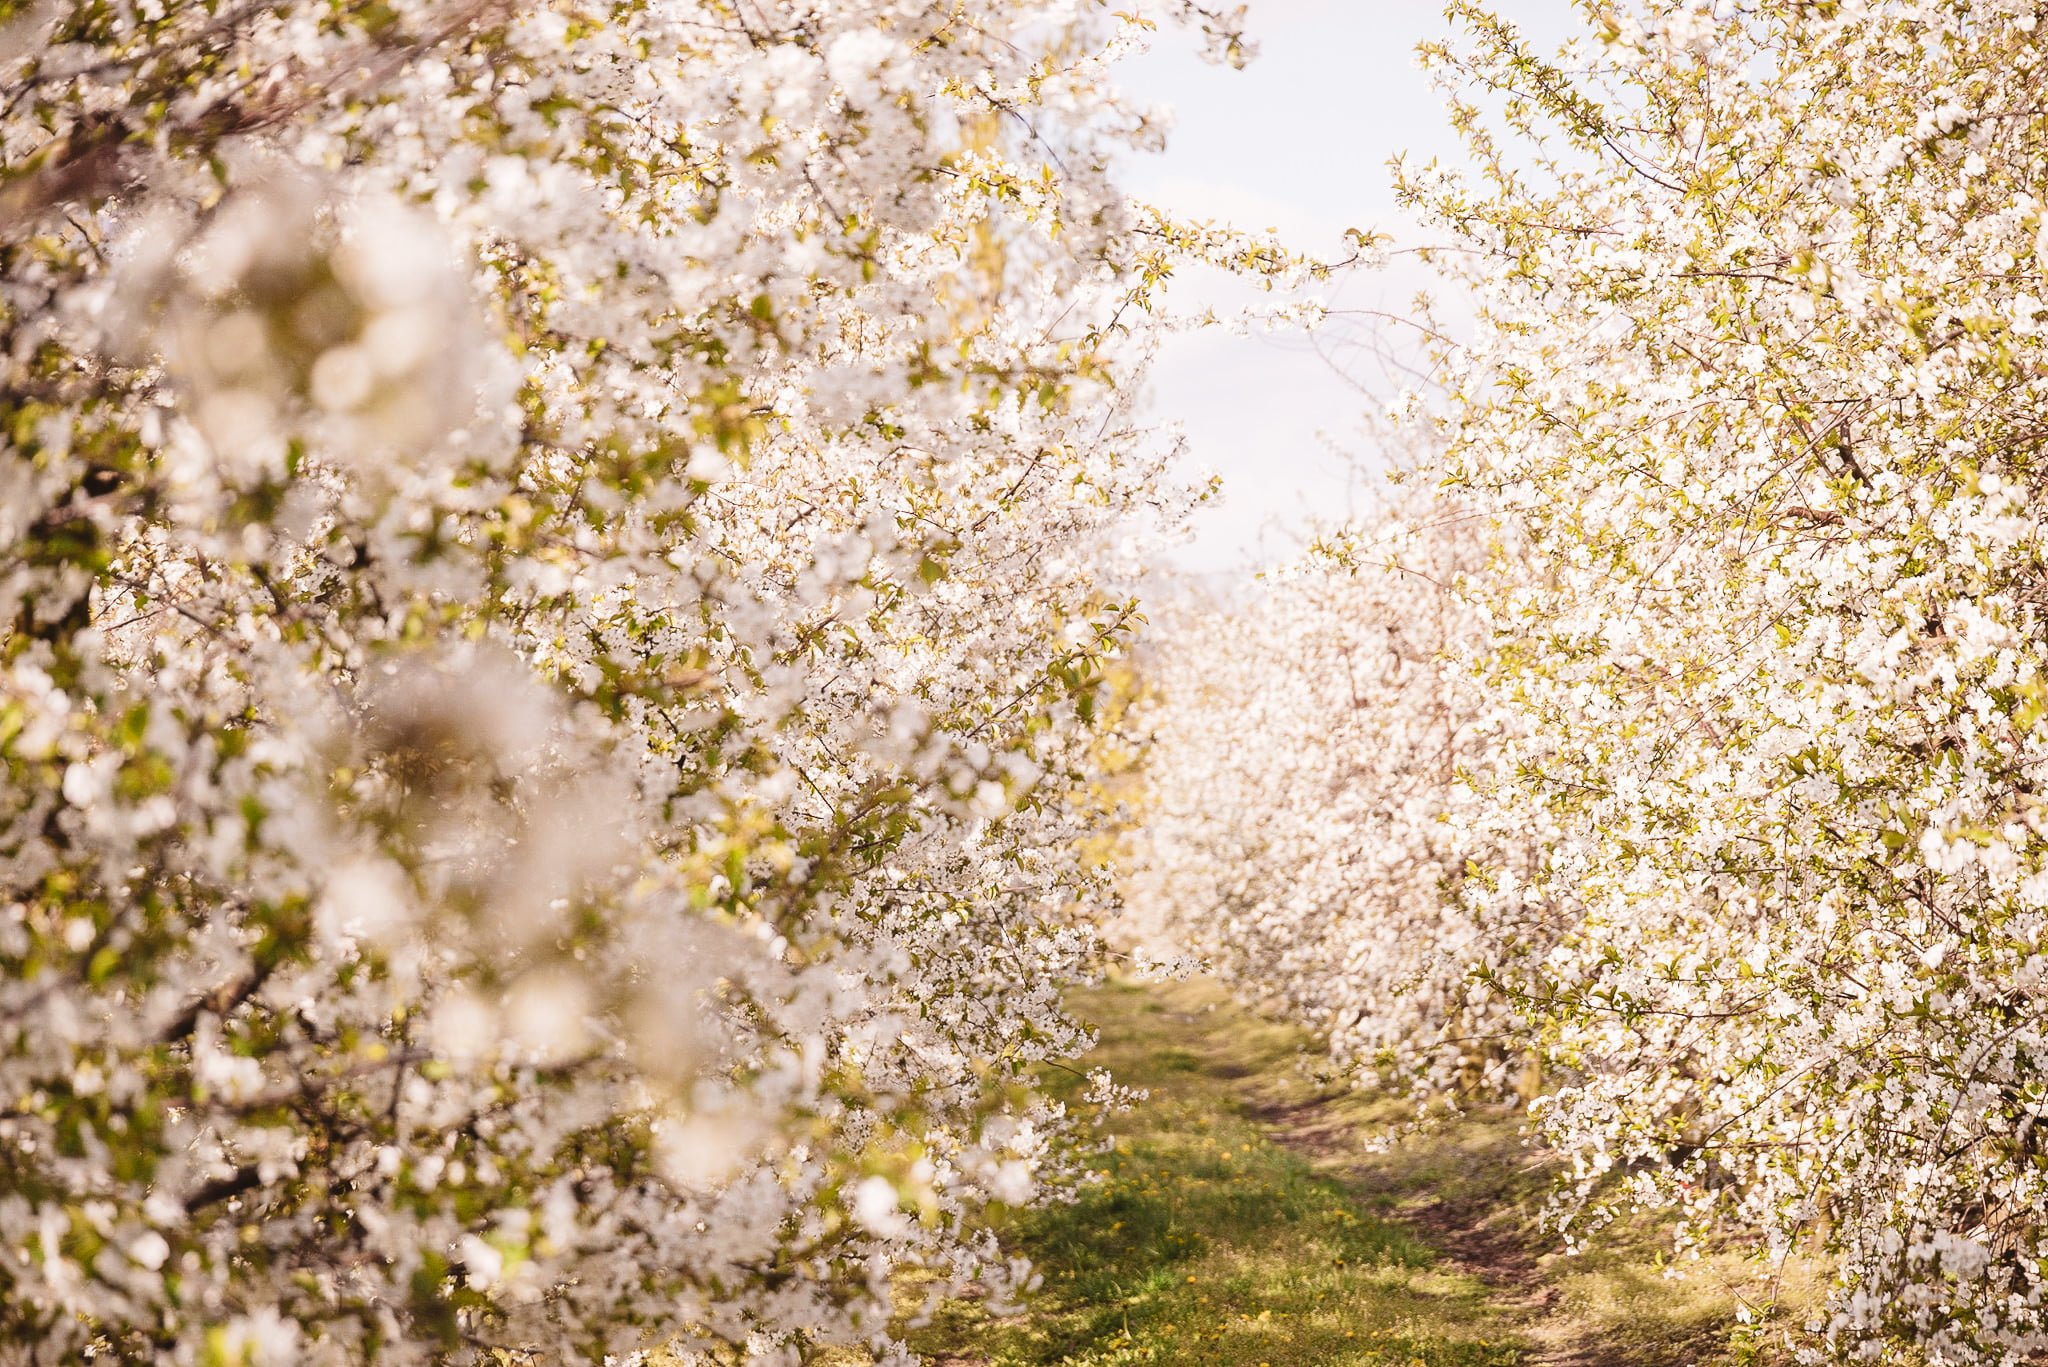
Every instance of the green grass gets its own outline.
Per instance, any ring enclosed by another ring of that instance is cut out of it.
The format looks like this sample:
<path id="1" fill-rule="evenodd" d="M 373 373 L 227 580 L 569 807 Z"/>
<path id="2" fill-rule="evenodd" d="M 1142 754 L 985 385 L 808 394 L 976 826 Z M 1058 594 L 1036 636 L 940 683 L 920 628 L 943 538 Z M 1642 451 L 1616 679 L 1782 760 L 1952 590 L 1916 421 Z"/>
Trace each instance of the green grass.
<path id="1" fill-rule="evenodd" d="M 1245 1078 L 1294 1073 L 1300 1044 L 1290 1033 L 1160 992 L 1118 986 L 1090 996 L 1082 1010 L 1102 1027 L 1104 1046 L 1088 1061 L 1151 1093 L 1144 1105 L 1112 1122 L 1115 1145 L 1092 1162 L 1098 1177 L 1074 1203 L 1021 1214 L 1006 1234 L 1037 1263 L 1044 1281 L 1023 1315 L 995 1320 L 973 1302 L 947 1305 L 913 1341 L 927 1355 L 1013 1367 L 1035 1364 L 1099 1367 L 1165 1363 L 1292 1367 L 1510 1367 L 1521 1360 L 1519 1344 L 1478 1280 L 1452 1270 L 1403 1227 L 1365 1212 L 1347 1187 L 1268 1135 L 1234 1085 Z"/>
<path id="2" fill-rule="evenodd" d="M 1738 1295 L 1757 1295 L 1755 1268 L 1731 1253 L 1708 1261 L 1680 1280 L 1664 1276 L 1654 1228 L 1618 1229 L 1581 1257 L 1554 1256 L 1536 1223 L 1549 1175 L 1520 1142 L 1516 1118 L 1505 1110 L 1453 1118 L 1380 1153 L 1367 1141 L 1409 1114 L 1399 1101 L 1332 1087 L 1315 1075 L 1310 1040 L 1232 1007 L 1214 987 L 1110 985 L 1075 1004 L 1101 1030 L 1102 1047 L 1087 1061 L 1150 1093 L 1147 1102 L 1107 1123 L 1105 1149 L 1087 1159 L 1094 1177 L 1074 1202 L 1012 1215 L 1002 1233 L 1035 1263 L 1043 1280 L 1020 1314 L 997 1316 L 975 1300 L 943 1304 L 910 1339 L 931 1361 L 963 1367 L 1118 1367 L 1157 1363 L 1212 1367 L 1714 1367 L 1739 1361 L 1726 1348 Z"/>

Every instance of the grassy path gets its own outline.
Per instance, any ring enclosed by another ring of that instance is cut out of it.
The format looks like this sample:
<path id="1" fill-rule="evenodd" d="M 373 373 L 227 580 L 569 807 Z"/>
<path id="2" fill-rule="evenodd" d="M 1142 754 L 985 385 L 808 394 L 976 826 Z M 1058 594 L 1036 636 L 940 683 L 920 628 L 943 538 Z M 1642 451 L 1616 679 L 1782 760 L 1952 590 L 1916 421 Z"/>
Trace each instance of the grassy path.
<path id="1" fill-rule="evenodd" d="M 1534 1219 L 1546 1181 L 1517 1144 L 1512 1116 L 1469 1116 L 1380 1154 L 1368 1142 L 1401 1116 L 1393 1104 L 1323 1087 L 1304 1070 L 1301 1037 L 1232 1009 L 1214 990 L 1192 985 L 1166 988 L 1106 987 L 1080 1005 L 1103 1032 L 1098 1061 L 1127 1083 L 1149 1089 L 1150 1101 L 1112 1122 L 1116 1143 L 1093 1161 L 1100 1178 L 1072 1205 L 1019 1215 L 1008 1233 L 1040 1268 L 1044 1283 L 1021 1314 L 997 1317 L 973 1301 L 945 1305 L 914 1340 L 933 1362 L 960 1367 L 1134 1367 L 1138 1364 L 1238 1367 L 1673 1367 L 1731 1362 L 1722 1350 L 1741 1267 L 1711 1263 L 1680 1281 L 1662 1277 L 1645 1240 L 1570 1259 L 1547 1256 Z"/>

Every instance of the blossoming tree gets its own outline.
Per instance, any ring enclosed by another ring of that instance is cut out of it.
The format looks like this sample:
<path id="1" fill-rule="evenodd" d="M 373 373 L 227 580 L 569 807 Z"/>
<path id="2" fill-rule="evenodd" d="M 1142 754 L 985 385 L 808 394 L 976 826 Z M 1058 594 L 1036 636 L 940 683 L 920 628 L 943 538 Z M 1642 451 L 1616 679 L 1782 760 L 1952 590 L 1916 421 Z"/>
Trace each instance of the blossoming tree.
<path id="1" fill-rule="evenodd" d="M 1468 663 L 1485 630 L 1467 584 L 1488 563 L 1487 521 L 1422 487 L 1381 487 L 1375 515 L 1329 531 L 1308 554 L 1231 597 L 1178 604 L 1136 655 L 1149 693 L 1139 712 L 1150 732 L 1146 793 L 1126 874 L 1132 930 L 1162 946 L 1185 938 L 1247 997 L 1318 1030 L 1339 1060 L 1381 1081 L 1427 1094 L 1471 1087 L 1498 1093 L 1519 1083 L 1521 1019 L 1481 978 L 1502 968 L 1505 880 L 1529 877 L 1533 840 L 1498 841 L 1486 804 L 1511 719 L 1474 678 Z"/>
<path id="2" fill-rule="evenodd" d="M 662 1345 L 717 1361 L 797 1362 L 820 1343 L 864 1341 L 888 1359 L 889 1275 L 908 1260 L 1003 1289 L 1008 1269 L 974 1221 L 986 1202 L 1028 1200 L 1055 1114 L 1015 1086 L 1028 1063 L 1079 1047 L 1057 992 L 1093 962 L 1073 826 L 1093 689 L 1133 618 L 1097 567 L 1134 511 L 1173 517 L 1176 500 L 1126 406 L 1149 291 L 1184 254 L 1263 270 L 1267 247 L 1177 227 L 1124 201 L 1110 177 L 1113 153 L 1154 133 L 1105 83 L 1108 63 L 1167 11 L 1241 57 L 1231 20 L 1184 1 L 1121 15 L 1052 0 L 93 3 L 49 0 L 0 8 L 0 767 L 0 1349 L 11 1361 L 241 1364 L 484 1361 L 500 1350 L 587 1362 Z"/>
<path id="3" fill-rule="evenodd" d="M 1511 124 L 1546 122 L 1560 142 L 1526 167 L 1495 159 L 1488 193 L 1418 182 L 1414 193 L 1479 252 L 1486 321 L 1456 380 L 1450 477 L 1494 497 L 1541 571 L 1499 586 L 1494 677 L 1545 736 L 1543 758 L 1520 765 L 1524 792 L 1572 833 L 1549 863 L 1582 917 L 1546 966 L 1545 1017 L 1570 1076 L 1539 1114 L 1586 1179 L 1626 1165 L 1635 1195 L 1758 1227 L 1778 1247 L 1816 1236 L 1841 1259 L 1822 1341 L 1857 1357 L 1906 1340 L 1937 1361 L 2022 1362 L 2041 1350 L 2048 1177 L 2032 1135 L 2047 1083 L 2036 989 L 2048 912 L 2039 821 L 2042 525 L 2035 504 L 2043 405 L 2044 117 L 2036 97 L 2048 59 L 2031 7 L 1972 3 L 1754 6 L 1738 14 L 1661 3 L 1600 12 L 1590 76 L 1568 78 L 1477 10 L 1462 78 L 1503 93 Z"/>

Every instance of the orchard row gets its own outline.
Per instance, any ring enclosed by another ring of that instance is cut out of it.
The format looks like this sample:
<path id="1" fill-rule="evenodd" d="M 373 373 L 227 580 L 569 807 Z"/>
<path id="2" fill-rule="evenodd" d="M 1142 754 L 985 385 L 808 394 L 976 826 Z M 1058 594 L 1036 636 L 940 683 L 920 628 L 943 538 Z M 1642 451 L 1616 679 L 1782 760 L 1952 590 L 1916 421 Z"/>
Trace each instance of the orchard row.
<path id="1" fill-rule="evenodd" d="M 1662 1212 L 1681 1249 L 1730 1238 L 1768 1258 L 1824 1255 L 1836 1278 L 1818 1318 L 1782 1328 L 1805 1356 L 2019 1367 L 2048 1349 L 2048 828 L 2048 129 L 2048 45 L 2037 5 L 1997 0 L 1689 5 L 1586 6 L 1587 33 L 1552 62 L 1474 6 L 1454 6 L 1470 40 L 1436 49 L 1474 172 L 1408 168 L 1403 186 L 1478 306 L 1473 342 L 1434 355 L 1436 381 L 1397 412 L 1415 456 L 1379 515 L 1340 529 L 1245 600 L 1185 612 L 1155 650 L 1150 724 L 1159 736 L 1133 901 L 1150 926 L 1187 926 L 1246 992 L 1317 1026 L 1357 1068 L 1436 1092 L 1532 1093 L 1531 1117 L 1569 1169 L 1555 1215 L 1567 1244 L 1629 1206 Z"/>

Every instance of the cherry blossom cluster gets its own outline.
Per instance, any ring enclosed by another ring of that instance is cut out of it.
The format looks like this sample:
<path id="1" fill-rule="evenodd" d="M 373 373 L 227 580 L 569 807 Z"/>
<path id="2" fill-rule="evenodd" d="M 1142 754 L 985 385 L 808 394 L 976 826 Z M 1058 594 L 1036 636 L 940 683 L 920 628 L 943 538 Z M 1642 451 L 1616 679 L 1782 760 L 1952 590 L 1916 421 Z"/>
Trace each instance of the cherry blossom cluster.
<path id="1" fill-rule="evenodd" d="M 701 1362 L 793 1363 L 845 1342 L 892 1362 L 890 1278 L 911 1263 L 1002 1292 L 1022 1275 L 976 1223 L 987 1203 L 1031 1200 L 1062 1117 L 1021 1085 L 1031 1064 L 1085 1045 L 1059 994 L 1097 962 L 1080 841 L 1095 694 L 1136 619 L 1111 567 L 1137 513 L 1172 520 L 1182 503 L 1127 404 L 1145 358 L 1149 292 L 1184 257 L 1263 272 L 1272 248 L 1142 211 L 1116 190 L 1113 158 L 1159 133 L 1106 82 L 1154 20 L 1188 21 L 1241 61 L 1234 18 L 1183 0 L 1116 13 L 1070 0 L 443 0 L 33 1 L 0 12 L 0 1355 L 17 1362 L 312 1364 L 600 1360 L 662 1347 Z"/>

